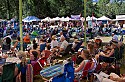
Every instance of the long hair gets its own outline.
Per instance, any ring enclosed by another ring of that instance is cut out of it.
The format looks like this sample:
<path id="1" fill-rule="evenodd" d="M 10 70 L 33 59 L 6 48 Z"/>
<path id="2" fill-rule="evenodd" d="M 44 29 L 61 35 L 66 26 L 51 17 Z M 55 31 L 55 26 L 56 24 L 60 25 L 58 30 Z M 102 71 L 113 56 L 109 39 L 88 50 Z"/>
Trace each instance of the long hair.
<path id="1" fill-rule="evenodd" d="M 27 62 L 26 61 L 26 57 L 27 57 L 25 53 L 26 52 L 20 51 L 18 52 L 18 56 L 21 61 L 22 66 L 26 66 Z"/>
<path id="2" fill-rule="evenodd" d="M 95 54 L 94 49 L 94 44 L 90 43 L 87 45 L 90 52 L 90 54 Z"/>
<path id="3" fill-rule="evenodd" d="M 82 53 L 84 53 L 84 55 L 86 58 L 87 59 L 91 60 L 91 56 L 92 57 L 89 52 L 88 50 L 82 50 Z"/>
<path id="4" fill-rule="evenodd" d="M 6 43 L 9 44 L 11 43 L 11 40 L 8 36 L 6 39 Z"/>

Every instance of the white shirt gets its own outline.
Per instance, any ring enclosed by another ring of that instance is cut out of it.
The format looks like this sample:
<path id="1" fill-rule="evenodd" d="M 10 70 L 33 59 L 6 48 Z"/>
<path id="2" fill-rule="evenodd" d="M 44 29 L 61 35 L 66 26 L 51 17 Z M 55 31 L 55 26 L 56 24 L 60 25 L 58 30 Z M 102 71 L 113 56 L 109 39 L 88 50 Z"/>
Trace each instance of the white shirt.
<path id="1" fill-rule="evenodd" d="M 55 48 L 54 47 L 59 45 L 58 41 L 56 40 L 52 40 L 51 43 L 51 48 Z"/>
<path id="2" fill-rule="evenodd" d="M 69 43 L 65 40 L 64 40 L 61 45 L 60 48 L 63 48 L 65 50 L 67 48 L 68 44 Z"/>

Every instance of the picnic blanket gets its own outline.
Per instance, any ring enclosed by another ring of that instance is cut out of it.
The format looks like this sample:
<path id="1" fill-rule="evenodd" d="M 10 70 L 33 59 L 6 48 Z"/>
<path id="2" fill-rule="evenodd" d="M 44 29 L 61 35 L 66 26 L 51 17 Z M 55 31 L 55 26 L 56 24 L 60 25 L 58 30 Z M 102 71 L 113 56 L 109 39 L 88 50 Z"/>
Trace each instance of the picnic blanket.
<path id="1" fill-rule="evenodd" d="M 44 77 L 55 77 L 64 73 L 64 66 L 60 64 L 55 65 L 50 67 L 48 67 L 40 71 L 40 75 Z"/>

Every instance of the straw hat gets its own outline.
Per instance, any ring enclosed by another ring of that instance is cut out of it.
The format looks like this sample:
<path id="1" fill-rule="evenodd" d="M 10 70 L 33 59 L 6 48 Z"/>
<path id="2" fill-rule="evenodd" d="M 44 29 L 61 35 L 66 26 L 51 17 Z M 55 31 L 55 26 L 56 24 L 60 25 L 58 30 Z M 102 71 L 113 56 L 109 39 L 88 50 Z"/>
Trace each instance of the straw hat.
<path id="1" fill-rule="evenodd" d="M 55 39 L 57 39 L 56 35 L 53 35 L 52 37 L 53 41 Z"/>

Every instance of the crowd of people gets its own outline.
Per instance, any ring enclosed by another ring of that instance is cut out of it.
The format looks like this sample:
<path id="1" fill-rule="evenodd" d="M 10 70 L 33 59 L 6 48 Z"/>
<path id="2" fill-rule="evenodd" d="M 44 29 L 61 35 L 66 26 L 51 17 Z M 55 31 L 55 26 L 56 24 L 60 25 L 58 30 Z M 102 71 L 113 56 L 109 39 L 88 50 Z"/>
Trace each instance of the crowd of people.
<path id="1" fill-rule="evenodd" d="M 85 67 L 89 61 L 91 64 L 91 68 L 90 66 L 89 73 L 91 74 L 95 72 L 99 64 L 101 63 L 102 67 L 101 70 L 108 74 L 112 73 L 112 72 L 118 75 L 119 75 L 119 78 L 110 77 L 107 79 L 114 81 L 118 80 L 120 82 L 124 82 L 125 80 L 124 78 L 120 77 L 120 72 L 120 71 L 115 72 L 117 71 L 114 70 L 118 68 L 113 64 L 110 63 L 114 62 L 114 57 L 118 60 L 122 59 L 123 57 L 124 45 L 123 41 L 123 37 L 119 40 L 117 36 L 119 34 L 121 34 L 121 29 L 120 25 L 119 28 L 115 30 L 111 30 L 113 29 L 113 25 L 105 25 L 107 24 L 96 25 L 92 28 L 87 27 L 87 34 L 90 34 L 89 38 L 95 39 L 91 41 L 87 39 L 87 46 L 84 45 L 84 42 L 82 38 L 84 38 L 84 28 L 81 23 L 82 22 L 69 22 L 59 23 L 58 21 L 58 27 L 51 28 L 51 24 L 49 23 L 43 23 L 38 26 L 37 25 L 34 29 L 33 24 L 23 24 L 23 35 L 24 33 L 23 42 L 23 51 L 20 51 L 21 41 L 20 42 L 19 31 L 19 26 L 17 22 L 14 26 L 11 22 L 7 25 L 9 26 L 2 26 L 0 29 L 3 38 L 1 44 L 1 58 L 15 57 L 19 58 L 21 62 L 15 65 L 15 75 L 16 79 L 14 79 L 18 82 L 26 82 L 28 77 L 27 76 L 27 72 L 26 70 L 28 69 L 27 65 L 30 64 L 32 68 L 33 72 L 33 76 L 38 75 L 39 75 L 41 70 L 46 66 L 51 64 L 57 62 L 58 58 L 64 58 L 68 56 L 72 57 L 72 61 L 73 60 L 75 65 L 74 67 L 74 71 L 76 74 L 82 72 Z M 103 42 L 99 36 L 102 36 L 102 35 L 109 36 L 113 35 L 112 36 L 112 40 L 105 45 L 103 45 Z M 12 53 L 12 56 L 8 55 L 8 51 Z M 111 71 L 106 67 L 110 67 Z M 34 39 L 33 35 L 34 36 L 36 37 Z M 73 53 L 74 54 L 76 55 L 74 57 Z M 98 36 L 97 38 L 94 37 Z"/>
<path id="2" fill-rule="evenodd" d="M 77 34 L 77 38 L 82 37 L 84 37 L 83 32 L 84 34 L 84 27 L 81 21 L 70 21 L 68 22 L 53 22 L 55 23 L 48 22 L 32 23 L 26 23 L 24 22 L 22 27 L 23 29 L 23 34 L 25 35 L 27 33 L 33 36 L 43 35 L 47 35 L 51 34 L 51 36 L 59 33 L 62 31 L 65 31 L 64 34 L 65 37 L 71 37 L 69 38 L 76 36 Z M 101 36 L 106 35 L 104 36 L 109 36 L 113 33 L 117 34 L 121 34 L 122 32 L 122 27 L 121 25 L 107 24 L 103 24 L 103 22 L 101 23 L 94 23 L 93 26 L 88 25 L 86 31 L 89 36 L 90 34 L 92 39 L 94 37 L 98 35 Z M 12 22 L 8 21 L 10 22 L 5 22 L 1 23 L 0 34 L 0 36 L 1 38 L 7 36 L 7 35 L 11 35 L 14 38 L 18 36 L 19 36 L 20 32 L 19 34 L 19 23 L 17 22 Z M 94 33 L 94 36 L 93 35 Z"/>

